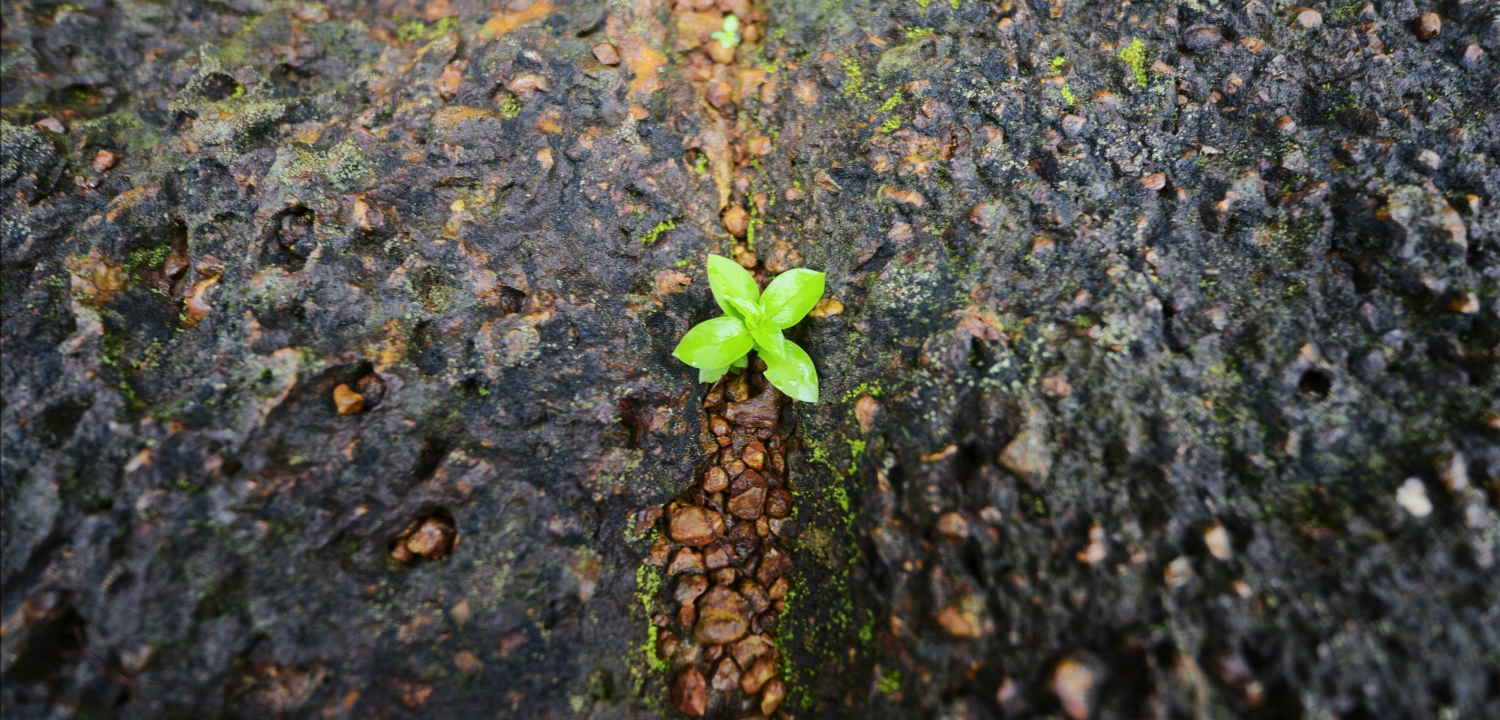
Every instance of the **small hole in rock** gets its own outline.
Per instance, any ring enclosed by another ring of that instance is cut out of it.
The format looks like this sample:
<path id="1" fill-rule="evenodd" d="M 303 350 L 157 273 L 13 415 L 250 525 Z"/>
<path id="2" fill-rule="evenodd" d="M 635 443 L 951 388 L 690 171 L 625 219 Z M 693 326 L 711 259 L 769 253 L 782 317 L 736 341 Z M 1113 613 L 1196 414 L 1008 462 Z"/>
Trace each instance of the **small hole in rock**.
<path id="1" fill-rule="evenodd" d="M 1332 384 L 1332 377 L 1327 373 L 1318 369 L 1310 369 L 1303 374 L 1298 384 L 1299 391 L 1305 394 L 1315 395 L 1321 398 L 1326 398 L 1331 390 Z"/>

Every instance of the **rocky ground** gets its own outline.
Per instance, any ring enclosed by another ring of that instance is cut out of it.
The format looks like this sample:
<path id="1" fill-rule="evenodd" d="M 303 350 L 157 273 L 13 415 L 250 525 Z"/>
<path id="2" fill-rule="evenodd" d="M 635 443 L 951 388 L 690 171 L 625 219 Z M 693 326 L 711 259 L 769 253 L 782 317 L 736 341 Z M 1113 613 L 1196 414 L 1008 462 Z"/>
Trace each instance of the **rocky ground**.
<path id="1" fill-rule="evenodd" d="M 1482 0 L 1287 3 L 873 0 L 378 0 L 372 3 L 86 0 L 0 4 L 0 341 L 0 544 L 0 706 L 10 718 L 682 717 L 1071 718 L 1500 718 L 1500 10 Z M 718 314 L 702 270 L 706 252 L 732 256 L 764 278 L 799 265 L 828 273 L 828 297 L 790 336 L 811 354 L 823 399 L 740 416 L 735 404 L 781 402 L 755 378 L 709 388 L 669 353 L 689 326 Z M 733 48 L 722 44 L 726 12 L 741 21 Z"/>

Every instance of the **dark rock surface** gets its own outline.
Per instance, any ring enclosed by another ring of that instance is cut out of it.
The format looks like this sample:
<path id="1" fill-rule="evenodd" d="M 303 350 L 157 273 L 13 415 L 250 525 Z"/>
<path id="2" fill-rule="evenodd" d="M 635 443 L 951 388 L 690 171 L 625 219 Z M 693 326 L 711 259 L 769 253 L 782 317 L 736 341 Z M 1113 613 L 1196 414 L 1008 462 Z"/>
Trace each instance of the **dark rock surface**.
<path id="1" fill-rule="evenodd" d="M 640 586 L 663 504 L 679 494 L 703 458 L 703 385 L 669 353 L 688 326 L 718 314 L 701 269 L 706 251 L 828 272 L 828 302 L 789 334 L 818 364 L 823 401 L 784 410 L 800 451 L 785 458 L 796 507 L 784 529 L 790 584 L 778 622 L 780 713 L 800 717 L 1054 717 L 1475 718 L 1500 716 L 1500 163 L 1500 24 L 1482 0 L 1323 3 L 835 2 L 716 3 L 753 20 L 736 55 L 701 46 L 715 2 L 544 2 L 84 2 L 0 7 L 0 343 L 0 586 L 0 704 L 8 718 L 648 717 L 673 714 L 672 695 L 733 686 L 722 664 L 679 689 L 647 657 L 656 633 L 641 599 L 674 590 Z"/>

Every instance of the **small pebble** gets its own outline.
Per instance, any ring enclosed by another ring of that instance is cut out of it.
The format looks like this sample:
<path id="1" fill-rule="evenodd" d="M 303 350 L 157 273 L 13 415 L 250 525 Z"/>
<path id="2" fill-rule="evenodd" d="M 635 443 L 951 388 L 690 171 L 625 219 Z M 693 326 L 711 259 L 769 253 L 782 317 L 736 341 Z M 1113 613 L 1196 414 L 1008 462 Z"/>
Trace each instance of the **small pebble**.
<path id="1" fill-rule="evenodd" d="M 1166 177 L 1164 173 L 1151 173 L 1142 178 L 1140 182 L 1142 186 L 1149 190 L 1156 191 L 1162 190 L 1166 185 Z"/>
<path id="2" fill-rule="evenodd" d="M 722 216 L 722 224 L 726 231 L 738 238 L 743 238 L 747 232 L 749 217 L 747 211 L 742 207 L 736 205 L 726 209 Z"/>
<path id="3" fill-rule="evenodd" d="M 54 117 L 49 116 L 41 119 L 35 122 L 34 126 L 40 129 L 59 134 L 66 134 L 66 129 L 60 120 Z"/>
<path id="4" fill-rule="evenodd" d="M 1478 296 L 1473 291 L 1462 291 L 1455 294 L 1449 303 L 1449 308 L 1453 311 L 1462 314 L 1477 314 L 1480 308 Z"/>
<path id="5" fill-rule="evenodd" d="M 775 712 L 786 695 L 787 691 L 784 683 L 779 679 L 773 679 L 765 684 L 760 707 L 762 714 L 769 715 Z"/>
<path id="6" fill-rule="evenodd" d="M 1295 18 L 1296 23 L 1305 28 L 1309 29 L 1318 26 L 1322 24 L 1322 15 L 1318 11 L 1308 8 L 1302 8 L 1296 13 Z"/>
<path id="7" fill-rule="evenodd" d="M 765 684 L 776 675 L 776 664 L 768 657 L 760 657 L 741 677 L 741 689 L 747 694 L 757 694 Z"/>
<path id="8" fill-rule="evenodd" d="M 1440 17 L 1436 13 L 1428 12 L 1419 16 L 1413 24 L 1413 30 L 1420 40 L 1429 40 L 1439 35 L 1442 28 L 1442 22 Z"/>
<path id="9" fill-rule="evenodd" d="M 751 605 L 742 595 L 724 586 L 717 586 L 704 593 L 698 603 L 698 620 L 694 629 L 694 638 L 702 644 L 719 644 L 735 642 L 747 634 L 752 613 Z"/>
<path id="10" fill-rule="evenodd" d="M 670 520 L 669 533 L 674 540 L 690 547 L 700 547 L 714 540 L 715 534 L 709 511 L 695 506 L 682 506 L 674 512 Z"/>
<path id="11" fill-rule="evenodd" d="M 678 675 L 672 686 L 672 700 L 677 709 L 689 716 L 694 717 L 702 716 L 706 712 L 708 700 L 707 684 L 702 675 L 695 666 L 690 666 Z"/>
<path id="12" fill-rule="evenodd" d="M 100 149 L 92 160 L 91 167 L 97 173 L 103 174 L 112 168 L 117 162 L 119 156 L 111 151 L 104 149 Z"/>
<path id="13" fill-rule="evenodd" d="M 1441 157 L 1435 152 L 1429 149 L 1423 149 L 1417 154 L 1416 158 L 1417 162 L 1433 171 L 1437 170 L 1441 165 Z"/>
<path id="14" fill-rule="evenodd" d="M 1219 30 L 1213 27 L 1200 27 L 1188 31 L 1184 39 L 1184 43 L 1193 53 L 1201 53 L 1216 48 L 1222 41 L 1222 35 Z"/>
<path id="15" fill-rule="evenodd" d="M 1206 546 L 1212 555 L 1220 560 L 1229 560 L 1233 554 L 1228 533 L 1221 523 L 1216 522 L 1204 531 L 1203 538 Z"/>
<path id="16" fill-rule="evenodd" d="M 1417 518 L 1423 518 L 1431 514 L 1434 507 L 1427 494 L 1424 483 L 1418 478 L 1413 477 L 1406 480 L 1396 493 L 1396 500 L 1408 513 Z"/>
<path id="17" fill-rule="evenodd" d="M 1074 720 L 1085 720 L 1090 716 L 1094 695 L 1094 690 L 1097 680 L 1095 673 L 1087 664 L 1077 659 L 1067 658 L 1058 664 L 1053 673 L 1050 686 L 1059 699 L 1067 715 Z"/>
<path id="18" fill-rule="evenodd" d="M 602 64 L 609 66 L 614 66 L 620 64 L 620 57 L 615 47 L 609 43 L 600 43 L 592 46 L 592 52 L 595 58 Z"/>
<path id="19" fill-rule="evenodd" d="M 333 399 L 339 414 L 346 415 L 359 413 L 363 408 L 365 400 L 364 396 L 354 391 L 346 384 L 340 384 L 333 390 Z"/>

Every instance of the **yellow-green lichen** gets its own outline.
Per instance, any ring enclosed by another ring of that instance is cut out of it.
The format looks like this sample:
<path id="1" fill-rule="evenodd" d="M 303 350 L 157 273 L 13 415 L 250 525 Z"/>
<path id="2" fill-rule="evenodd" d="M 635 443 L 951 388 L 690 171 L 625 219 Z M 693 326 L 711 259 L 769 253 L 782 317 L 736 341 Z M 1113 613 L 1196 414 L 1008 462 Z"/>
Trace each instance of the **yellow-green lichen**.
<path id="1" fill-rule="evenodd" d="M 670 218 L 660 222 L 644 235 L 641 238 L 640 242 L 644 245 L 649 245 L 655 243 L 661 234 L 676 227 L 675 218 Z"/>
<path id="2" fill-rule="evenodd" d="M 1129 45 L 1119 51 L 1117 56 L 1128 65 L 1137 85 L 1145 87 L 1148 81 L 1147 68 L 1147 53 L 1146 46 L 1139 38 L 1135 38 Z"/>

